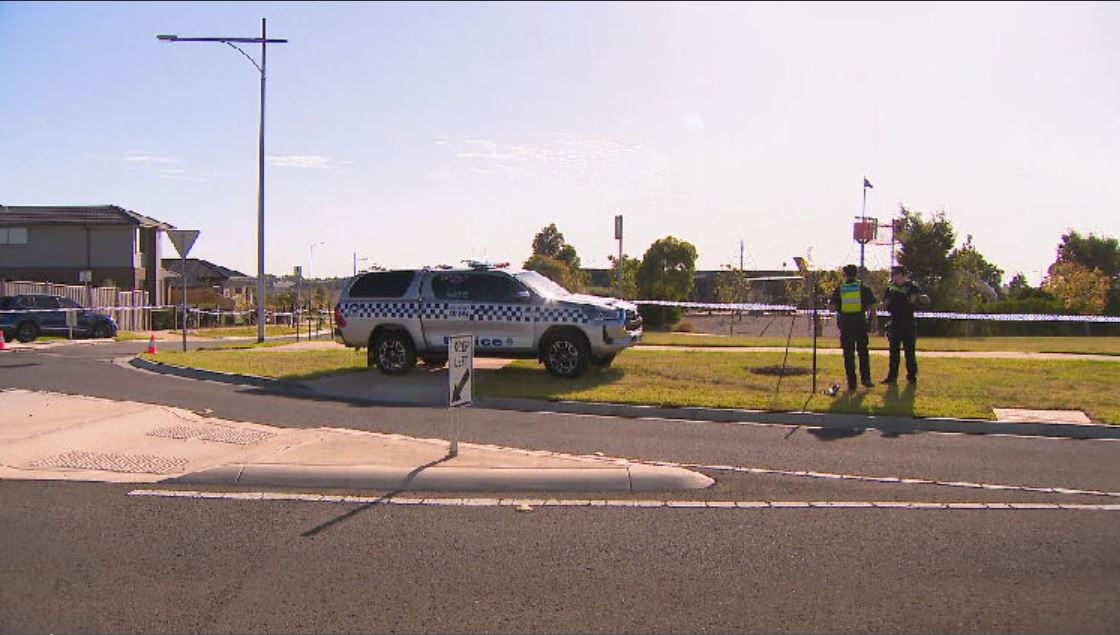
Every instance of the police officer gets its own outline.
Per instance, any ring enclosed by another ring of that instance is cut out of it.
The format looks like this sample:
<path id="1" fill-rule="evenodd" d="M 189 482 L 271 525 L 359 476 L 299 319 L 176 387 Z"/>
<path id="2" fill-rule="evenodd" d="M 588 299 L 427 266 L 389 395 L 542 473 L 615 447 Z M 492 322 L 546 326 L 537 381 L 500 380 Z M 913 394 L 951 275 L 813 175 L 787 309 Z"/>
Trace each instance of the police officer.
<path id="1" fill-rule="evenodd" d="M 929 297 L 923 293 L 919 286 L 907 278 L 904 266 L 894 266 L 891 271 L 891 281 L 886 290 L 881 306 L 890 312 L 890 324 L 888 329 L 889 347 L 889 367 L 888 376 L 880 383 L 887 384 L 896 384 L 900 362 L 900 348 L 905 349 L 907 381 L 912 383 L 917 381 L 918 369 L 916 359 L 916 330 L 915 307 L 929 305 Z"/>
<path id="2" fill-rule="evenodd" d="M 832 307 L 837 311 L 847 382 L 849 391 L 854 391 L 856 387 L 855 354 L 858 349 L 859 356 L 861 383 L 866 387 L 873 387 L 869 362 L 868 341 L 869 327 L 875 326 L 876 318 L 874 311 L 876 299 L 871 289 L 857 279 L 859 269 L 850 263 L 843 268 L 845 281 L 838 286 L 831 299 Z"/>

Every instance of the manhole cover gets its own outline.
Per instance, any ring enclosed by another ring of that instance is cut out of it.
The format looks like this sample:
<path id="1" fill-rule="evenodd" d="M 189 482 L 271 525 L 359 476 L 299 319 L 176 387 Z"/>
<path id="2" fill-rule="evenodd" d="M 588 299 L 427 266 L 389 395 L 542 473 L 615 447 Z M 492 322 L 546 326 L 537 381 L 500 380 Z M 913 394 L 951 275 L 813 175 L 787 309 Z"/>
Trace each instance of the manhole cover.
<path id="1" fill-rule="evenodd" d="M 64 453 L 35 461 L 29 465 L 38 468 L 66 468 L 131 473 L 154 473 L 159 474 L 185 471 L 188 459 L 147 455 L 126 455 L 85 451 L 78 450 Z"/>
<path id="2" fill-rule="evenodd" d="M 764 366 L 766 367 L 754 367 L 749 369 L 751 373 L 771 376 L 794 376 L 811 374 L 811 369 L 800 367 Z"/>
<path id="3" fill-rule="evenodd" d="M 148 433 L 148 436 L 168 438 L 183 440 L 192 439 L 215 442 L 243 445 L 249 445 L 275 436 L 275 434 L 263 431 L 247 430 L 217 426 L 176 426 L 156 429 Z"/>

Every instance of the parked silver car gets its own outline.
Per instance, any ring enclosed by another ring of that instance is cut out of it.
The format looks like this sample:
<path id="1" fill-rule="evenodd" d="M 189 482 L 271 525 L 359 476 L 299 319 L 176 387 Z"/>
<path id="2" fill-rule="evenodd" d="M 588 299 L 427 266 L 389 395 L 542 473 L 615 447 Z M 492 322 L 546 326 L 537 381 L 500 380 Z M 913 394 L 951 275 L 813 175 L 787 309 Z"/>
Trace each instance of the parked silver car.
<path id="1" fill-rule="evenodd" d="M 447 358 L 447 341 L 452 335 L 473 334 L 477 356 L 538 358 L 554 376 L 576 378 L 592 366 L 608 367 L 618 352 L 638 342 L 642 336 L 642 320 L 635 305 L 622 300 L 574 294 L 537 272 L 474 264 L 468 268 L 405 270 L 366 273 L 354 278 L 342 294 L 334 312 L 341 336 L 348 346 L 368 349 L 368 362 L 387 374 L 396 375 L 411 371 L 418 358 L 432 364 L 443 364 Z"/>

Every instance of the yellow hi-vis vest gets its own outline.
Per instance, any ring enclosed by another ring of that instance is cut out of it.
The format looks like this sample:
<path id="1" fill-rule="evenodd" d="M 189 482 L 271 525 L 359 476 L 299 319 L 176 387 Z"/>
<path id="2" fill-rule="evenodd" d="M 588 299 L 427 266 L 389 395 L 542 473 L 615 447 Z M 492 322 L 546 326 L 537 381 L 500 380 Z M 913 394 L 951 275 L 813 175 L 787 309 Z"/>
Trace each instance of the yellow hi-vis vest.
<path id="1" fill-rule="evenodd" d="M 841 314 L 857 314 L 862 312 L 861 284 L 857 282 L 852 283 L 845 283 L 840 286 Z"/>

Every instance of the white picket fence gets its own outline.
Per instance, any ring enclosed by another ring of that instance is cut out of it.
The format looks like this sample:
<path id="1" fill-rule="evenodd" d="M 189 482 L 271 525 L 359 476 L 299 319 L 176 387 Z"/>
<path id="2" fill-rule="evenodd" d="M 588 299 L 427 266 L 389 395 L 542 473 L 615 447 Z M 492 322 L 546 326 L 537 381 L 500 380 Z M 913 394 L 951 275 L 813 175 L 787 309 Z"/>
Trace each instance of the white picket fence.
<path id="1" fill-rule="evenodd" d="M 0 296 L 27 294 L 45 294 L 66 297 L 81 305 L 111 315 L 121 330 L 151 330 L 151 309 L 149 305 L 149 293 L 143 290 L 131 291 L 121 291 L 114 287 L 87 287 L 80 285 L 63 285 L 51 283 L 18 281 L 0 281 Z"/>

